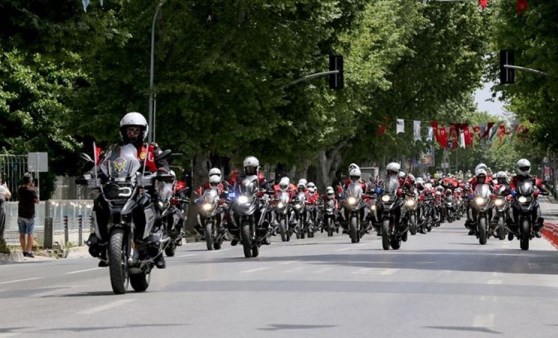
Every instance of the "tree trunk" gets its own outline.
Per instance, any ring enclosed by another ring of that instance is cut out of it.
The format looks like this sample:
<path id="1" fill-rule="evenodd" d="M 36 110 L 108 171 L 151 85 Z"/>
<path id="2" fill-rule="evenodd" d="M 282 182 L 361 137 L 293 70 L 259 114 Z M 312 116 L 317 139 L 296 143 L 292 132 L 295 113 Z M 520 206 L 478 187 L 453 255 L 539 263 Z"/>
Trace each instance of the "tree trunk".
<path id="1" fill-rule="evenodd" d="M 318 153 L 317 176 L 317 181 L 316 183 L 320 191 L 325 190 L 325 187 L 332 185 L 336 173 L 343 160 L 342 151 L 346 144 L 346 142 L 342 142 L 332 149 L 328 151 L 321 151 Z"/>

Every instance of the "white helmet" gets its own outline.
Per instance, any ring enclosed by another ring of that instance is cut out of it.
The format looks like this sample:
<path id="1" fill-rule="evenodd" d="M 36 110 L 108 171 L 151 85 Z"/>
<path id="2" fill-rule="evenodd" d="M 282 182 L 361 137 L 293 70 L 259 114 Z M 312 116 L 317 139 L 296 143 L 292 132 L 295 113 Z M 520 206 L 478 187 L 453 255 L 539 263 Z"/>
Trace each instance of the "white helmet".
<path id="1" fill-rule="evenodd" d="M 301 185 L 305 187 L 306 187 L 307 181 L 307 180 L 303 178 L 299 180 L 297 186 L 301 186 Z"/>
<path id="2" fill-rule="evenodd" d="M 312 182 L 308 182 L 307 186 L 305 186 L 309 189 L 307 190 L 311 193 L 314 193 L 316 191 L 316 187 L 314 183 Z"/>
<path id="3" fill-rule="evenodd" d="M 334 194 L 334 190 L 332 186 L 328 186 L 326 189 L 326 194 L 328 195 L 332 195 Z"/>
<path id="4" fill-rule="evenodd" d="M 483 175 L 486 177 L 487 173 L 486 169 L 482 168 L 480 168 L 475 171 L 475 176 L 478 176 L 476 177 Z"/>
<path id="5" fill-rule="evenodd" d="M 259 161 L 256 157 L 252 156 L 249 156 L 244 159 L 243 164 L 245 175 L 256 175 L 258 174 L 259 164 L 260 166 Z"/>
<path id="6" fill-rule="evenodd" d="M 529 175 L 531 167 L 531 162 L 526 159 L 520 159 L 516 164 L 516 168 L 519 175 L 525 176 Z"/>
<path id="7" fill-rule="evenodd" d="M 357 164 L 353 163 L 352 162 L 349 166 L 349 172 L 353 169 L 357 168 L 358 170 L 359 168 L 359 166 Z"/>
<path id="8" fill-rule="evenodd" d="M 288 177 L 284 177 L 280 179 L 279 185 L 281 190 L 285 190 L 289 187 L 290 183 L 290 179 Z"/>
<path id="9" fill-rule="evenodd" d="M 210 185 L 216 185 L 220 183 L 221 181 L 221 176 L 219 175 L 213 175 L 209 177 L 209 181 Z"/>
<path id="10" fill-rule="evenodd" d="M 479 169 L 484 169 L 486 172 L 488 169 L 487 165 L 483 163 L 479 163 L 475 168 L 474 170 L 475 174 Z"/>
<path id="11" fill-rule="evenodd" d="M 423 185 L 424 183 L 424 179 L 422 177 L 418 177 L 416 180 L 416 184 L 419 185 Z"/>
<path id="12" fill-rule="evenodd" d="M 210 169 L 208 175 L 210 178 L 215 175 L 219 176 L 220 179 L 221 175 L 221 170 L 219 168 L 215 168 L 215 167 Z"/>
<path id="13" fill-rule="evenodd" d="M 356 182 L 360 180 L 361 176 L 361 172 L 359 168 L 353 168 L 349 173 L 349 177 L 352 182 Z"/>
<path id="14" fill-rule="evenodd" d="M 139 140 L 143 141 L 147 135 L 148 131 L 148 125 L 146 120 L 144 116 L 137 112 L 131 112 L 124 115 L 120 121 L 120 133 L 122 138 L 125 142 L 129 142 L 128 137 L 125 129 L 129 126 L 139 126 L 141 129 L 139 137 Z"/>
<path id="15" fill-rule="evenodd" d="M 405 178 L 406 174 L 405 172 L 401 171 L 400 171 L 398 175 L 400 179 L 401 178 Z"/>
<path id="16" fill-rule="evenodd" d="M 400 170 L 400 164 L 396 162 L 392 162 L 387 165 L 386 169 L 388 172 L 392 171 L 390 172 L 398 173 Z"/>

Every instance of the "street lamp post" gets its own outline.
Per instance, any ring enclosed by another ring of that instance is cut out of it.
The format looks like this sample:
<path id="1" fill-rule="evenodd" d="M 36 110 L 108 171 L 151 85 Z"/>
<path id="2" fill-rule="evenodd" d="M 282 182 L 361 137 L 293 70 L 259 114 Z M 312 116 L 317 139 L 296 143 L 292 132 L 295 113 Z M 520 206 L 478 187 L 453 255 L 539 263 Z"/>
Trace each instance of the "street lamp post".
<path id="1" fill-rule="evenodd" d="M 149 114 L 148 121 L 150 128 L 148 135 L 148 142 L 150 143 L 154 141 L 155 137 L 155 122 L 154 118 L 156 103 L 156 97 L 153 90 L 154 82 L 154 55 L 155 33 L 155 26 L 157 17 L 162 6 L 165 4 L 166 0 L 161 0 L 157 6 L 155 13 L 153 17 L 151 31 L 151 42 L 150 65 L 150 72 L 149 95 Z"/>

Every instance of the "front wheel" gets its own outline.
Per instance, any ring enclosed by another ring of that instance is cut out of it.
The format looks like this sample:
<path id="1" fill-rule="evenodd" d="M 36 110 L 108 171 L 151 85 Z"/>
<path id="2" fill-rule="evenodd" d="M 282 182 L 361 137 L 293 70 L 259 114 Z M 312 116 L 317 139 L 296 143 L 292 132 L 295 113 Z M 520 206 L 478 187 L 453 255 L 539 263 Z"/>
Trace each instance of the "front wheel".
<path id="1" fill-rule="evenodd" d="M 382 246 L 384 250 L 388 250 L 390 249 L 390 245 L 389 230 L 390 223 L 389 219 L 387 219 L 383 221 L 382 226 Z"/>
<path id="2" fill-rule="evenodd" d="M 530 233 L 531 231 L 529 221 L 526 219 L 524 219 L 521 225 L 520 246 L 521 250 L 529 250 Z"/>
<path id="3" fill-rule="evenodd" d="M 485 245 L 487 242 L 487 227 L 486 218 L 484 217 L 480 217 L 478 223 L 479 242 L 481 245 Z"/>
<path id="4" fill-rule="evenodd" d="M 127 258 L 129 255 L 130 245 L 126 242 L 127 236 L 125 236 L 124 229 L 118 228 L 113 230 L 110 237 L 109 256 L 109 268 L 111 284 L 114 294 L 125 294 L 128 284 L 128 275 Z"/>
<path id="5" fill-rule="evenodd" d="M 171 239 L 169 244 L 165 247 L 165 252 L 166 256 L 171 257 L 173 257 L 175 254 L 176 249 L 176 245 L 172 239 Z"/>
<path id="6" fill-rule="evenodd" d="M 250 228 L 250 224 L 249 223 L 246 223 L 242 224 L 241 232 L 241 236 L 244 254 L 246 258 L 248 258 L 252 257 L 252 241 Z"/>
<path id="7" fill-rule="evenodd" d="M 357 216 L 352 216 L 350 220 L 350 232 L 351 242 L 354 243 L 358 243 L 359 241 L 358 221 Z"/>
<path id="8" fill-rule="evenodd" d="M 284 219 L 280 219 L 279 226 L 279 230 L 281 238 L 281 239 L 283 242 L 288 241 L 287 236 L 288 229 L 287 228 L 287 222 L 286 218 L 282 218 Z"/>
<path id="9" fill-rule="evenodd" d="M 208 250 L 213 250 L 214 248 L 214 242 L 213 227 L 213 223 L 211 222 L 207 222 L 205 225 L 205 229 L 204 236 L 205 234 L 206 245 Z"/>
<path id="10" fill-rule="evenodd" d="M 417 227 L 416 216 L 413 214 L 411 214 L 409 218 L 409 226 L 410 224 L 409 230 L 411 234 L 412 235 L 416 235 L 417 231 Z"/>
<path id="11" fill-rule="evenodd" d="M 499 240 L 504 240 L 506 236 L 506 229 L 505 229 L 503 217 L 499 217 L 498 222 L 497 237 L 498 235 Z"/>
<path id="12" fill-rule="evenodd" d="M 143 292 L 149 287 L 151 275 L 150 272 L 145 272 L 144 271 L 134 274 L 130 274 L 130 283 L 133 289 L 137 292 Z"/>
<path id="13" fill-rule="evenodd" d="M 333 219 L 330 217 L 328 217 L 327 220 L 327 231 L 328 237 L 332 237 L 333 235 L 334 228 Z"/>

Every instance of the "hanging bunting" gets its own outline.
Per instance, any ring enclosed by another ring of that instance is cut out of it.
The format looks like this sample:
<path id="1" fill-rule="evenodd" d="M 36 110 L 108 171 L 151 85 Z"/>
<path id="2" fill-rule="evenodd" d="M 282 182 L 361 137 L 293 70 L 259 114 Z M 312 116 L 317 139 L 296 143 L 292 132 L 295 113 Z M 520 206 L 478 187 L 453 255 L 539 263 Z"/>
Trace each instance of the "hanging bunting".
<path id="1" fill-rule="evenodd" d="M 520 14 L 528 9 L 528 4 L 527 0 L 517 0 L 516 8 L 517 14 L 517 15 L 521 15 Z"/>
<path id="2" fill-rule="evenodd" d="M 405 132 L 404 127 L 405 126 L 404 119 L 397 119 L 396 126 L 396 134 L 403 133 Z"/>
<path id="3" fill-rule="evenodd" d="M 484 10 L 488 5 L 488 0 L 478 0 L 478 3 L 481 8 L 482 9 Z"/>
<path id="4" fill-rule="evenodd" d="M 414 141 L 422 141 L 421 132 L 421 123 L 422 122 L 414 120 L 416 121 L 413 121 L 413 127 Z"/>
<path id="5" fill-rule="evenodd" d="M 427 139 L 425 139 L 429 142 L 433 141 L 433 127 L 429 126 L 431 127 L 428 127 Z"/>

